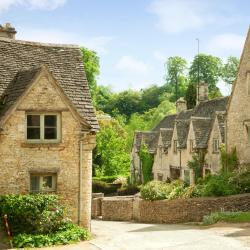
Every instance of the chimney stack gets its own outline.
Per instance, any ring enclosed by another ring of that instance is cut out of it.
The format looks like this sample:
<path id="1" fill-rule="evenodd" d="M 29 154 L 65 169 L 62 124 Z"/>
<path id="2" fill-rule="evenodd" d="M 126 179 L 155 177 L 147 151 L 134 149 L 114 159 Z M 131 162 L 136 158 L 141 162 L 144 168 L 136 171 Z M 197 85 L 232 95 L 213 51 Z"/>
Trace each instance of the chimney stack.
<path id="1" fill-rule="evenodd" d="M 17 33 L 14 27 L 12 27 L 10 23 L 7 23 L 3 25 L 0 25 L 0 37 L 8 38 L 11 39 L 15 39 L 15 34 Z"/>
<path id="2" fill-rule="evenodd" d="M 208 84 L 204 82 L 202 82 L 198 84 L 197 89 L 197 96 L 196 103 L 198 104 L 203 101 L 207 101 L 208 99 L 208 95 L 209 91 L 208 90 Z"/>
<path id="3" fill-rule="evenodd" d="M 181 97 L 177 100 L 176 105 L 176 110 L 177 114 L 178 114 L 183 111 L 186 111 L 187 109 L 187 104 L 186 99 L 185 101 L 183 97 Z"/>

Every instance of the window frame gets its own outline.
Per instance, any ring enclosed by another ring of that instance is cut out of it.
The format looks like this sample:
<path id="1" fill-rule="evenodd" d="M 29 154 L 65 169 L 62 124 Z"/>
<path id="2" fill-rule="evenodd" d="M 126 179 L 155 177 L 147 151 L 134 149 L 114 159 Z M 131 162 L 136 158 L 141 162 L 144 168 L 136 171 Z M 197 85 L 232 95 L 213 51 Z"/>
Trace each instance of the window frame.
<path id="1" fill-rule="evenodd" d="M 194 151 L 194 140 L 192 139 L 189 140 L 190 153 L 193 153 Z"/>
<path id="2" fill-rule="evenodd" d="M 25 138 L 26 142 L 31 143 L 57 143 L 61 142 L 61 115 L 60 113 L 52 112 L 28 112 L 26 113 L 25 122 Z M 29 139 L 27 138 L 28 122 L 28 116 L 30 115 L 39 115 L 40 117 L 40 139 Z M 50 116 L 48 115 L 52 115 L 56 116 L 56 120 L 57 138 L 55 139 L 46 139 L 44 138 L 45 134 L 45 116 Z"/>
<path id="3" fill-rule="evenodd" d="M 55 193 L 57 190 L 57 174 L 55 173 L 30 173 L 30 181 L 29 192 L 32 193 Z M 42 185 L 44 176 L 45 177 L 47 176 L 52 176 L 52 188 L 50 189 L 44 189 L 43 191 Z M 38 191 L 34 190 L 31 189 L 31 178 L 34 177 L 39 177 L 39 189 Z"/>
<path id="4" fill-rule="evenodd" d="M 173 150 L 174 154 L 177 154 L 178 150 L 178 140 L 174 139 L 173 142 Z"/>
<path id="5" fill-rule="evenodd" d="M 219 139 L 217 138 L 213 138 L 213 153 L 215 154 L 219 153 Z"/>

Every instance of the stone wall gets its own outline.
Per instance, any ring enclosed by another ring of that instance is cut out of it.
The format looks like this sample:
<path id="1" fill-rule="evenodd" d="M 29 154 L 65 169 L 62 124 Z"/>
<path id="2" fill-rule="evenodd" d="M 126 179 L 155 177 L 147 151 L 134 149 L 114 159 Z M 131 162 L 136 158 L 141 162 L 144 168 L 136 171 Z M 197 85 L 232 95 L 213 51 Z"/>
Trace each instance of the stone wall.
<path id="1" fill-rule="evenodd" d="M 181 199 L 166 201 L 147 201 L 137 198 L 126 198 L 120 197 L 104 198 L 102 202 L 102 212 L 103 220 L 108 220 L 129 221 L 133 220 L 146 223 L 174 223 L 197 222 L 202 221 L 203 216 L 208 215 L 213 212 L 228 211 L 250 211 L 250 194 L 246 194 L 242 195 L 237 195 L 225 197 L 201 198 L 185 199 Z"/>
<path id="2" fill-rule="evenodd" d="M 30 192 L 30 173 L 55 173 L 57 178 L 56 192 L 69 209 L 69 214 L 75 223 L 77 222 L 86 227 L 90 227 L 91 203 L 92 160 L 92 150 L 95 144 L 95 135 L 86 134 L 82 139 L 81 132 L 82 126 L 69 109 L 66 103 L 60 96 L 51 81 L 54 80 L 48 75 L 43 75 L 24 98 L 15 111 L 11 115 L 0 134 L 0 194 L 24 194 Z M 61 140 L 57 143 L 28 143 L 26 140 L 26 112 L 37 112 L 46 113 L 51 112 L 60 114 L 61 124 Z M 82 140 L 82 152 L 83 156 L 82 167 L 82 187 L 81 206 L 79 203 L 79 193 L 80 146 L 80 140 Z M 81 208 L 81 214 L 78 213 Z"/>

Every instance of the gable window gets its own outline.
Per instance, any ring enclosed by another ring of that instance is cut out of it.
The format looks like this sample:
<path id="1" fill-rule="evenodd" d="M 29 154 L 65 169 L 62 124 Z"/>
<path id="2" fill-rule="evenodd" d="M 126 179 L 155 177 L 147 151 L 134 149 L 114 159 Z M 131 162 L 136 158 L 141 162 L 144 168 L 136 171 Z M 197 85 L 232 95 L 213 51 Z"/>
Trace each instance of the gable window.
<path id="1" fill-rule="evenodd" d="M 191 153 L 195 152 L 194 151 L 194 140 L 191 139 L 189 142 L 190 152 Z"/>
<path id="2" fill-rule="evenodd" d="M 26 137 L 28 141 L 35 142 L 58 142 L 60 138 L 60 118 L 59 114 L 27 114 L 27 130 Z"/>
<path id="3" fill-rule="evenodd" d="M 177 140 L 174 140 L 173 143 L 173 150 L 176 155 L 177 152 L 177 142 L 178 144 Z"/>
<path id="4" fill-rule="evenodd" d="M 30 177 L 30 192 L 51 192 L 55 192 L 56 190 L 56 174 L 31 174 Z"/>
<path id="5" fill-rule="evenodd" d="M 213 139 L 213 153 L 218 153 L 219 151 L 219 139 Z"/>

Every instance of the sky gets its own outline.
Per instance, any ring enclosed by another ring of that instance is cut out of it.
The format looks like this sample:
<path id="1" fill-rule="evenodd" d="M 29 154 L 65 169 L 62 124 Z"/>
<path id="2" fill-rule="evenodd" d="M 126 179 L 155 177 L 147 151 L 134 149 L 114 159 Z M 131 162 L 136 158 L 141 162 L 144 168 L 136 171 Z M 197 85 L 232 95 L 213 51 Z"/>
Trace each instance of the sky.
<path id="1" fill-rule="evenodd" d="M 44 42 L 77 44 L 96 51 L 100 59 L 101 73 L 98 79 L 98 84 L 109 86 L 115 91 L 121 91 L 129 88 L 139 90 L 154 84 L 163 85 L 165 71 L 164 64 L 169 56 L 180 56 L 190 62 L 197 53 L 197 37 L 200 41 L 200 52 L 218 56 L 225 60 L 229 55 L 240 57 L 250 22 L 249 8 L 250 10 L 250 0 L 152 0 L 0 0 L 0 24 L 10 23 L 18 30 L 17 39 Z M 228 94 L 231 90 L 222 83 L 218 84 L 224 94 Z"/>

